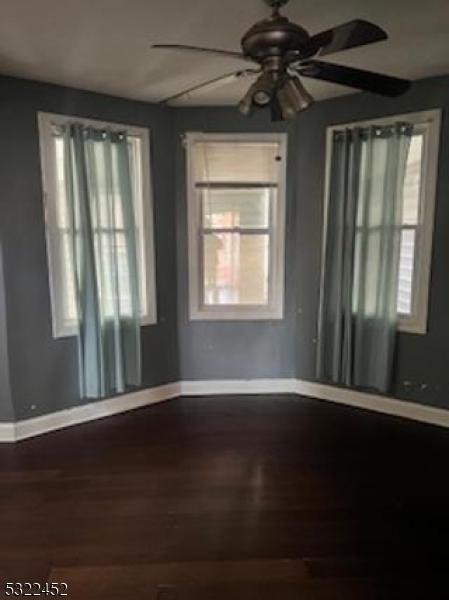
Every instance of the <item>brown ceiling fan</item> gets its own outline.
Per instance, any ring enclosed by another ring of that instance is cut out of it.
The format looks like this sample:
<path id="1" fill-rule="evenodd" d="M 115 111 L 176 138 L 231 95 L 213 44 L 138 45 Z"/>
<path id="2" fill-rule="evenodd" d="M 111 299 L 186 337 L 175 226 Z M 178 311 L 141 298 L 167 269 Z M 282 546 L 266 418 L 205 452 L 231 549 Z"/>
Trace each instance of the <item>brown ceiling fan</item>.
<path id="1" fill-rule="evenodd" d="M 332 53 L 381 41 L 388 37 L 385 31 L 378 26 L 364 20 L 356 19 L 311 36 L 304 28 L 290 21 L 278 11 L 290 0 L 264 0 L 272 9 L 271 16 L 253 25 L 244 35 L 241 41 L 242 52 L 175 44 L 154 44 L 153 48 L 206 53 L 232 57 L 255 63 L 258 67 L 240 69 L 199 84 L 165 99 L 164 104 L 212 84 L 255 74 L 259 75 L 239 104 L 239 110 L 247 116 L 256 108 L 269 107 L 274 121 L 292 118 L 314 101 L 302 84 L 301 78 L 305 77 L 327 81 L 386 96 L 396 96 L 405 92 L 410 86 L 410 81 L 315 59 Z"/>

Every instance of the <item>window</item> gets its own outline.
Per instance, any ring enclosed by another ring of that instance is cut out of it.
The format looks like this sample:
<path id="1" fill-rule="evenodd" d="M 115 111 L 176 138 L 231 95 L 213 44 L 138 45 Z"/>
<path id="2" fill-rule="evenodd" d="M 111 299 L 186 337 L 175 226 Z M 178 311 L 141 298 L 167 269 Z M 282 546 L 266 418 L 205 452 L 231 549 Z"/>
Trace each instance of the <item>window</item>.
<path id="1" fill-rule="evenodd" d="M 190 315 L 192 319 L 281 319 L 283 314 L 286 140 L 286 134 L 226 134 L 222 135 L 191 133 L 187 135 L 188 170 L 188 204 Z"/>
<path id="2" fill-rule="evenodd" d="M 412 123 L 414 127 L 407 160 L 403 191 L 403 202 L 399 272 L 398 303 L 399 327 L 401 331 L 413 333 L 425 333 L 427 328 L 427 314 L 431 261 L 433 226 L 440 123 L 440 110 L 435 110 L 417 113 L 401 115 L 360 123 L 354 123 L 344 126 L 348 127 L 387 124 L 400 121 Z M 330 155 L 330 141 L 333 130 L 343 125 L 328 128 L 328 164 Z"/>
<path id="3" fill-rule="evenodd" d="M 43 182 L 52 313 L 53 335 L 58 338 L 77 334 L 77 312 L 76 308 L 74 266 L 72 260 L 68 208 L 65 192 L 64 169 L 64 145 L 62 137 L 58 133 L 58 128 L 74 122 L 117 131 L 127 130 L 135 206 L 137 251 L 139 274 L 139 288 L 142 326 L 156 323 L 156 308 L 152 202 L 150 180 L 149 135 L 146 129 L 46 113 L 38 114 Z M 118 224 L 113 236 L 115 240 L 125 239 Z M 99 225 L 98 236 L 100 240 L 102 234 Z M 129 298 L 120 299 L 125 305 Z"/>

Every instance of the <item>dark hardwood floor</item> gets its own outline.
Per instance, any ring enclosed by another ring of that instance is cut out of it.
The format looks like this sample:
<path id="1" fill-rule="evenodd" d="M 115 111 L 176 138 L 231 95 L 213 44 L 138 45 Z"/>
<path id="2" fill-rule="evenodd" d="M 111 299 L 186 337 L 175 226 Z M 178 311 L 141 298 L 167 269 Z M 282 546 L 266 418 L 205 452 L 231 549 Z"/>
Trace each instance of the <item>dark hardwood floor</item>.
<path id="1" fill-rule="evenodd" d="M 67 582 L 69 599 L 216 600 L 321 600 L 449 598 L 447 586 L 448 559 L 449 493 L 448 486 L 449 430 L 315 401 L 286 396 L 254 397 L 184 398 L 10 445 L 0 445 L 0 573 L 2 594 L 5 581 Z"/>

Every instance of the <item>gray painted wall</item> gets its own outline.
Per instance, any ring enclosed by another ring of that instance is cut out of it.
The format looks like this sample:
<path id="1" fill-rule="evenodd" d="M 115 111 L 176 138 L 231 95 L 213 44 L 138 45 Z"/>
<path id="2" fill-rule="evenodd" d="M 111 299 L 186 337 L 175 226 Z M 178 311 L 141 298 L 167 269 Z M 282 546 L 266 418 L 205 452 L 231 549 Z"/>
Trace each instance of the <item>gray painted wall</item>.
<path id="1" fill-rule="evenodd" d="M 176 114 L 178 265 L 180 366 L 183 379 L 274 377 L 296 377 L 311 380 L 315 378 L 316 333 L 322 236 L 324 187 L 325 131 L 328 125 L 428 109 L 449 107 L 449 76 L 418 81 L 405 96 L 393 99 L 357 94 L 317 103 L 298 117 L 292 125 L 271 124 L 265 114 L 249 119 L 240 116 L 234 108 L 180 109 Z M 223 131 L 289 131 L 288 207 L 286 267 L 286 300 L 285 321 L 278 322 L 188 322 L 185 184 L 184 152 L 178 136 L 185 131 Z M 449 124 L 444 113 L 441 138 L 429 318 L 429 331 L 427 335 L 399 334 L 396 376 L 392 392 L 395 396 L 449 408 L 449 371 L 446 363 L 449 352 L 449 278 L 446 273 L 449 260 Z"/>
<path id="2" fill-rule="evenodd" d="M 247 120 L 233 108 L 164 109 L 136 102 L 10 78 L 0 78 L 1 167 L 0 172 L 0 239 L 3 245 L 5 305 L 0 304 L 0 384 L 9 378 L 16 418 L 25 418 L 79 404 L 77 382 L 77 359 L 75 339 L 52 339 L 36 111 L 40 110 L 135 124 L 151 128 L 152 137 L 159 324 L 143 329 L 145 387 L 182 379 L 297 377 L 314 380 L 316 323 L 319 289 L 324 176 L 325 128 L 332 124 L 439 107 L 449 108 L 449 77 L 417 81 L 407 95 L 397 99 L 385 99 L 359 94 L 318 103 L 291 123 L 272 124 L 264 113 Z M 288 131 L 289 137 L 287 204 L 285 318 L 281 321 L 251 322 L 189 322 L 188 317 L 188 295 L 185 180 L 185 153 L 179 136 L 186 131 L 242 132 L 249 131 Z M 393 393 L 402 398 L 449 408 L 449 372 L 446 365 L 449 352 L 449 280 L 446 265 L 449 259 L 449 203 L 449 125 L 443 113 L 437 196 L 428 335 L 399 335 L 396 377 Z M 11 403 L 1 401 L 0 421 L 12 418 Z M 7 332 L 1 329 L 7 309 Z M 6 355 L 6 334 L 10 350 Z"/>
<path id="3" fill-rule="evenodd" d="M 4 279 L 3 274 L 3 259 L 1 241 L 0 242 L 0 421 L 9 421 L 14 420 L 14 414 L 12 402 L 10 383 L 9 370 L 8 343 L 7 336 L 7 322 Z"/>
<path id="4" fill-rule="evenodd" d="M 0 174 L 1 204 L 0 237 L 3 243 L 11 388 L 17 418 L 21 419 L 79 404 L 76 342 L 74 338 L 52 339 L 49 291 L 36 111 L 47 111 L 133 124 L 151 128 L 155 213 L 155 230 L 157 265 L 158 325 L 142 328 L 144 387 L 178 379 L 176 310 L 176 269 L 174 209 L 173 146 L 172 122 L 170 110 L 142 103 L 7 77 L 0 79 L 0 149 L 1 163 Z"/>

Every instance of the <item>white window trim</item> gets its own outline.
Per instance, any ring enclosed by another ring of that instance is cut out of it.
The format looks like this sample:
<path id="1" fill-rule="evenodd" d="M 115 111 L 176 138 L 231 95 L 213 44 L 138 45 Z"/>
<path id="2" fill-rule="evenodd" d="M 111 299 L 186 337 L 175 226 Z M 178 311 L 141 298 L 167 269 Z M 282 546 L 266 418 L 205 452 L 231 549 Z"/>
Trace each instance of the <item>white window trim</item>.
<path id="1" fill-rule="evenodd" d="M 282 320 L 284 315 L 284 289 L 286 195 L 287 133 L 281 133 L 228 133 L 224 134 L 193 132 L 188 132 L 185 136 L 185 143 L 187 158 L 187 202 L 188 236 L 189 312 L 190 320 Z M 271 303 L 265 306 L 255 305 L 228 305 L 206 306 L 202 304 L 200 290 L 202 285 L 200 263 L 201 262 L 198 227 L 199 219 L 192 160 L 192 149 L 195 141 L 202 141 L 257 142 L 278 142 L 283 160 L 280 167 L 280 179 L 278 185 L 278 199 L 276 209 L 275 223 L 277 230 L 272 236 L 275 247 L 270 259 L 270 276 L 275 278 L 269 282 L 269 287 L 272 291 Z"/>
<path id="2" fill-rule="evenodd" d="M 125 131 L 131 136 L 140 138 L 142 142 L 141 165 L 142 180 L 144 243 L 145 259 L 147 271 L 146 275 L 148 306 L 147 314 L 141 316 L 141 326 L 153 325 L 157 322 L 154 233 L 153 202 L 151 179 L 150 142 L 150 132 L 145 128 L 66 115 L 37 112 L 44 210 L 45 214 L 46 238 L 48 261 L 48 267 L 52 320 L 52 330 L 54 338 L 68 337 L 77 335 L 77 329 L 76 324 L 68 325 L 61 311 L 62 283 L 60 271 L 58 267 L 56 240 L 53 234 L 56 230 L 56 189 L 55 162 L 53 158 L 53 141 L 51 133 L 52 126 L 66 126 L 72 124 L 80 124 L 116 131 Z"/>
<path id="3" fill-rule="evenodd" d="M 439 148 L 441 117 L 441 108 L 413 113 L 409 113 L 329 126 L 326 131 L 326 160 L 323 239 L 322 250 L 321 279 L 321 290 L 323 284 L 325 249 L 327 230 L 328 207 L 330 180 L 330 167 L 333 132 L 343 127 L 364 127 L 374 125 L 388 125 L 400 121 L 412 123 L 418 128 L 427 133 L 424 137 L 423 158 L 421 168 L 420 210 L 418 226 L 423 235 L 418 236 L 415 254 L 415 267 L 413 287 L 413 305 L 412 314 L 399 318 L 399 331 L 408 333 L 421 334 L 427 334 L 427 329 L 433 238 Z"/>

